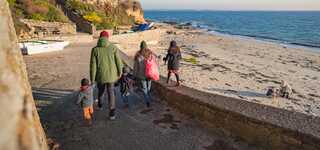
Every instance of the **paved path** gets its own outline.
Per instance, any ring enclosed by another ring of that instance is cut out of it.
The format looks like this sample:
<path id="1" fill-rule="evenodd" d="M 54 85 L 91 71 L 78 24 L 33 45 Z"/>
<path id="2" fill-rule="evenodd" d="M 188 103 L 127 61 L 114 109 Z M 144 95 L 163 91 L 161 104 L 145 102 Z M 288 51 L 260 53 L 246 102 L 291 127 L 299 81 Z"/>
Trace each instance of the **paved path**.
<path id="1" fill-rule="evenodd" d="M 40 114 L 41 120 L 48 137 L 60 144 L 60 149 L 93 150 L 105 150 L 109 149 L 116 150 L 216 150 L 250 150 L 249 146 L 236 139 L 228 138 L 217 129 L 210 129 L 203 126 L 197 121 L 187 117 L 177 112 L 158 99 L 154 99 L 151 109 L 147 109 L 143 103 L 139 94 L 132 95 L 130 99 L 131 103 L 131 108 L 124 108 L 118 96 L 117 99 L 117 119 L 114 121 L 109 121 L 107 117 L 107 110 L 95 111 L 95 119 L 93 127 L 84 127 L 82 120 L 82 111 L 73 103 L 76 99 L 76 94 L 75 90 L 79 86 L 79 82 L 82 77 L 88 77 L 88 66 L 90 54 L 90 48 L 95 44 L 86 44 L 84 45 L 74 45 L 61 52 L 37 55 L 33 56 L 26 56 L 25 60 L 28 66 L 29 77 L 33 87 L 33 92 Z"/>

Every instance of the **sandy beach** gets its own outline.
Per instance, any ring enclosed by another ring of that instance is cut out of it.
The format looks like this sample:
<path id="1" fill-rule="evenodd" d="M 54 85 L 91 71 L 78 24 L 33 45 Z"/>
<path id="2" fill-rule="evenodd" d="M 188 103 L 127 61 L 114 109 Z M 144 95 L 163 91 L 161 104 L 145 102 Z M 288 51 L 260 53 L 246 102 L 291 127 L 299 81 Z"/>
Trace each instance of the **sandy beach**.
<path id="1" fill-rule="evenodd" d="M 142 37 L 136 34 L 118 35 L 113 36 L 111 41 L 118 44 L 121 49 L 126 53 L 131 56 L 137 51 L 141 40 L 146 40 L 153 51 L 161 57 L 165 56 L 170 40 L 176 40 L 181 47 L 183 58 L 180 72 L 182 80 L 182 85 L 206 92 L 222 94 L 227 96 L 234 97 L 244 100 L 300 112 L 312 115 L 320 116 L 320 75 L 320 54 L 315 52 L 308 51 L 302 48 L 293 48 L 275 43 L 259 41 L 254 39 L 236 37 L 211 34 L 205 31 L 196 29 L 178 29 L 171 25 L 165 24 L 157 24 L 158 30 L 149 35 Z M 89 62 L 90 47 L 95 43 L 85 44 L 77 43 L 75 48 L 65 50 L 63 58 L 69 55 L 75 55 L 77 56 L 64 65 L 59 64 L 57 59 L 62 59 L 61 56 L 57 57 L 51 57 L 51 53 L 24 57 L 28 67 L 29 77 L 32 84 L 37 87 L 44 87 L 47 83 L 67 77 L 74 82 L 79 82 L 76 79 L 86 76 L 82 74 L 73 75 L 68 74 L 68 69 L 75 70 L 84 70 L 73 65 Z M 293 96 L 289 99 L 278 98 L 274 99 L 265 96 L 268 87 L 272 86 L 279 87 L 281 79 L 286 81 L 293 87 Z M 167 76 L 166 66 L 160 60 L 161 74 Z M 57 72 L 46 72 L 46 67 L 55 67 Z M 38 64 L 37 62 L 43 59 L 47 59 L 49 64 Z M 59 82 L 57 82 L 57 88 L 59 88 Z M 69 83 L 60 82 L 65 85 Z M 70 88 L 77 88 L 70 86 Z"/>
<path id="2" fill-rule="evenodd" d="M 148 41 L 150 47 L 155 53 L 161 57 L 165 56 L 171 40 L 176 40 L 181 47 L 184 60 L 182 63 L 180 72 L 183 83 L 183 85 L 207 92 L 221 94 L 256 103 L 267 105 L 318 116 L 320 115 L 320 53 L 314 52 L 302 47 L 298 47 L 288 46 L 270 42 L 257 40 L 252 38 L 243 38 L 232 36 L 217 34 L 211 34 L 204 30 L 192 29 L 179 29 L 167 24 L 158 24 L 160 38 L 158 40 L 156 35 Z M 287 82 L 293 87 L 293 94 L 290 99 L 279 98 L 273 99 L 265 96 L 269 86 L 280 87 L 281 79 Z M 120 44 L 122 49 L 129 55 L 133 55 L 138 48 L 140 39 L 130 38 L 130 35 L 125 38 L 118 38 L 114 37 L 113 41 Z M 166 67 L 160 60 L 161 72 L 163 76 L 167 75 Z"/>

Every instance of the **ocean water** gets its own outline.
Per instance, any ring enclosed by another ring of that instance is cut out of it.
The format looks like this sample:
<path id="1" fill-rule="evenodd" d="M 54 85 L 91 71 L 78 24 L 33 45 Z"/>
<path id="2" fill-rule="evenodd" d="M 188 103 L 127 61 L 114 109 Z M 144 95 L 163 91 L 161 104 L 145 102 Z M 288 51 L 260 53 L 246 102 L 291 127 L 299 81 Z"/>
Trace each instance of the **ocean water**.
<path id="1" fill-rule="evenodd" d="M 288 11 L 279 11 L 275 12 L 261 11 L 145 11 L 145 18 L 160 22 L 167 21 L 181 23 L 192 23 L 194 26 L 216 32 L 225 34 L 252 37 L 259 39 L 284 43 L 314 48 L 320 51 L 320 11 L 298 12 Z"/>

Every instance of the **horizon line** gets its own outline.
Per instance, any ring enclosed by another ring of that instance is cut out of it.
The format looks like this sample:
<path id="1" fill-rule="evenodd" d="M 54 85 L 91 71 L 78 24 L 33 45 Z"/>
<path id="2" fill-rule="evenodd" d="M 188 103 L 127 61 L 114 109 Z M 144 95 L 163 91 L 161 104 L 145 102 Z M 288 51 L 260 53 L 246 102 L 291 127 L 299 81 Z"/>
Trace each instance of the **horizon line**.
<path id="1" fill-rule="evenodd" d="M 282 10 L 264 9 L 266 10 L 260 9 L 255 10 L 253 9 L 237 9 L 239 10 L 235 9 L 163 9 L 159 8 L 161 9 L 144 9 L 144 11 L 267 11 L 271 12 L 271 11 L 275 12 L 280 11 L 278 12 L 283 11 L 292 12 L 296 11 L 297 13 L 297 11 L 312 12 L 320 12 L 320 10 L 311 10 L 295 9 L 297 10 L 291 9 L 286 9 L 288 10 L 284 9 Z"/>

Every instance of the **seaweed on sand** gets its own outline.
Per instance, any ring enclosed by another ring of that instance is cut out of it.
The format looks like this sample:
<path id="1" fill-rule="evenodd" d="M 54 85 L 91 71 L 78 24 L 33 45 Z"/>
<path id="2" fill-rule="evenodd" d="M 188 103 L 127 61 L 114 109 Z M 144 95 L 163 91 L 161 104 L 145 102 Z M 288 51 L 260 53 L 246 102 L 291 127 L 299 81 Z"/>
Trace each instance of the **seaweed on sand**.
<path id="1" fill-rule="evenodd" d="M 183 58 L 184 61 L 195 65 L 199 63 L 199 62 L 195 57 L 191 57 L 189 58 Z"/>

